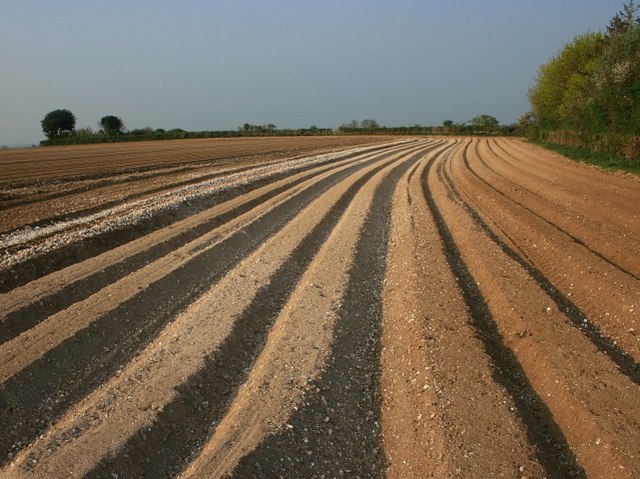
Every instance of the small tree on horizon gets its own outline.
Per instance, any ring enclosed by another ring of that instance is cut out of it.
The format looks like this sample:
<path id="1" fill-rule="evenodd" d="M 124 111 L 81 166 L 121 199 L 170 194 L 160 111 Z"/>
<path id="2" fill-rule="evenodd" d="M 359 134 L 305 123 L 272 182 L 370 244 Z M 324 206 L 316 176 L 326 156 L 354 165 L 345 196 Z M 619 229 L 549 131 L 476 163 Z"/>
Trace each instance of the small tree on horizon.
<path id="1" fill-rule="evenodd" d="M 99 125 L 102 129 L 107 135 L 113 135 L 122 133 L 124 126 L 123 122 L 119 117 L 112 115 L 108 115 L 101 118 Z"/>
<path id="2" fill-rule="evenodd" d="M 74 131 L 76 122 L 75 116 L 69 109 L 58 109 L 47 113 L 41 122 L 42 129 L 45 135 L 49 139 L 53 139 L 65 133 L 70 133 Z"/>
<path id="3" fill-rule="evenodd" d="M 473 127 L 484 128 L 494 128 L 499 126 L 499 121 L 495 117 L 485 114 L 475 116 L 470 122 Z"/>
<path id="4" fill-rule="evenodd" d="M 365 119 L 360 122 L 360 128 L 365 129 L 371 129 L 380 128 L 380 126 L 376 120 L 372 119 Z"/>

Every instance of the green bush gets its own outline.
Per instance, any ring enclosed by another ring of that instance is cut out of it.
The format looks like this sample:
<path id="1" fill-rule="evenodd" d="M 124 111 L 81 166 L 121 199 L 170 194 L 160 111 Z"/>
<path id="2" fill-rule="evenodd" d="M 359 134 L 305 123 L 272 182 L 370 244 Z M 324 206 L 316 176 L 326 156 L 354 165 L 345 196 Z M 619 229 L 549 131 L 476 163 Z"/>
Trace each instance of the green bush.
<path id="1" fill-rule="evenodd" d="M 529 90 L 529 98 L 533 111 L 532 136 L 542 140 L 578 148 L 587 148 L 597 152 L 606 152 L 627 160 L 640 161 L 640 45 L 640 20 L 636 15 L 637 9 L 631 1 L 611 20 L 606 33 L 588 33 L 577 37 L 563 48 L 559 54 L 541 67 L 534 87 Z"/>

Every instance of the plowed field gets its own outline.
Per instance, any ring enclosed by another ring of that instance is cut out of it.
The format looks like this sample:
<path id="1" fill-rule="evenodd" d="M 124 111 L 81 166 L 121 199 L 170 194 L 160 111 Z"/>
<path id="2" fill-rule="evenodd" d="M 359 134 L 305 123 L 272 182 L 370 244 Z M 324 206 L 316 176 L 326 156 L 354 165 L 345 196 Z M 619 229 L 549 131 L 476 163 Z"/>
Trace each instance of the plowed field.
<path id="1" fill-rule="evenodd" d="M 181 478 L 323 478 L 524 477 L 640 478 L 640 181 L 635 177 L 606 173 L 514 139 L 398 139 L 331 137 L 192 141 L 42 149 L 0 153 L 0 477 Z"/>

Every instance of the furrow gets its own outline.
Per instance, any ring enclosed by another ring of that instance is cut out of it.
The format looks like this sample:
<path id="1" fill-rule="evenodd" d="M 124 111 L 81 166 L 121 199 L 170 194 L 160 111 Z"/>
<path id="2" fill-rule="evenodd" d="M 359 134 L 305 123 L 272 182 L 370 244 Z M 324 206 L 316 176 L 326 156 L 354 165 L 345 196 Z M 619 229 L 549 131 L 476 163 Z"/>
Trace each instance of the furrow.
<path id="1" fill-rule="evenodd" d="M 564 475 L 580 472 L 590 477 L 635 477 L 639 450 L 630 444 L 639 444 L 637 419 L 640 409 L 637 399 L 638 386 L 626 377 L 607 356 L 598 351 L 585 336 L 572 325 L 563 311 L 554 306 L 553 299 L 521 263 L 514 259 L 476 219 L 480 216 L 468 205 L 445 204 L 450 216 L 449 226 L 456 241 L 460 259 L 469 273 L 467 284 L 477 291 L 486 315 L 492 319 L 494 334 L 510 357 L 510 363 L 499 367 L 503 371 L 508 368 L 515 372 L 513 379 L 526 385 L 528 399 L 520 402 L 518 409 L 529 427 L 532 439 L 539 449 L 539 458 L 550 473 Z M 454 187 L 456 177 L 446 180 L 443 168 L 438 168 L 441 189 L 445 184 L 453 198 L 460 198 Z M 562 461 L 549 445 L 554 443 L 563 451 Z M 544 413 L 541 418 L 534 419 L 531 410 Z M 463 162 L 463 153 L 450 161 Z"/>
<path id="2" fill-rule="evenodd" d="M 113 173 L 107 178 L 102 175 L 93 178 L 85 179 L 81 178 L 54 183 L 47 192 L 45 185 L 40 187 L 41 191 L 34 196 L 22 195 L 10 200 L 3 200 L 2 204 L 5 209 L 13 208 L 32 207 L 38 203 L 72 197 L 83 193 L 92 192 L 92 196 L 100 192 L 108 192 L 110 188 L 114 188 L 133 185 L 155 179 L 170 178 L 181 174 L 187 177 L 191 176 L 193 182 L 209 179 L 217 175 L 228 173 L 232 171 L 244 171 L 255 167 L 254 165 L 244 166 L 234 166 L 233 158 L 225 158 L 224 161 L 211 159 L 195 165 L 189 165 L 170 167 L 153 168 L 149 171 L 137 170 L 126 173 Z M 183 179 L 181 182 L 172 182 L 167 184 L 165 189 L 186 184 Z M 200 169 L 205 171 L 213 169 L 214 173 L 201 173 Z M 59 213 L 58 218 L 67 219 L 67 217 Z M 77 214 L 81 212 L 76 210 L 72 213 Z M 283 161 L 280 159 L 269 162 Z M 21 187 L 26 190 L 28 185 Z M 67 215 L 72 212 L 66 212 Z"/>
<path id="3" fill-rule="evenodd" d="M 512 191 L 519 189 L 513 182 L 495 171 L 488 165 L 484 158 L 489 159 L 493 157 L 493 150 L 489 149 L 490 154 L 481 154 L 476 145 L 475 158 L 478 165 L 485 168 L 494 176 L 492 181 L 483 176 L 470 165 L 466 158 L 465 165 L 468 170 L 488 187 L 515 205 L 525 210 L 537 219 L 542 221 L 567 237 L 574 243 L 584 248 L 591 253 L 615 268 L 637 280 L 640 280 L 636 274 L 608 257 L 575 235 L 587 236 L 590 243 L 595 242 L 593 236 L 599 235 L 595 228 L 590 228 L 587 235 L 584 230 L 579 233 L 572 233 L 567 228 L 576 229 L 576 225 L 570 224 L 565 227 L 537 212 L 546 210 L 540 204 L 545 204 L 547 213 L 556 216 L 557 212 L 552 208 L 547 208 L 554 203 L 538 201 L 543 198 L 533 192 L 520 192 L 521 200 L 516 200 L 505 191 Z M 607 244 L 600 240 L 600 244 Z"/>
<path id="4" fill-rule="evenodd" d="M 192 198 L 187 202 L 183 202 L 180 208 L 158 211 L 151 217 L 140 218 L 140 222 L 129 226 L 120 226 L 110 231 L 84 238 L 80 241 L 68 241 L 66 246 L 54 243 L 54 250 L 49 252 L 45 251 L 46 243 L 30 252 L 27 247 L 26 254 L 37 253 L 37 257 L 27 261 L 23 258 L 9 270 L 0 270 L 0 291 L 4 292 L 67 266 L 98 255 L 109 249 L 122 245 L 192 215 L 197 214 L 216 205 L 257 188 L 286 177 L 293 171 L 286 171 L 261 179 L 251 178 L 246 184 L 238 185 L 232 188 L 226 187 L 206 196 Z M 333 155 L 339 158 L 349 159 L 353 156 L 341 153 Z M 313 163 L 306 167 L 314 167 Z"/>
<path id="5" fill-rule="evenodd" d="M 242 316 L 235 324 L 233 333 L 204 368 L 189 380 L 189 387 L 181 387 L 182 394 L 167 407 L 151 428 L 143 433 L 138 433 L 112 458 L 105 461 L 91 472 L 90 477 L 99 477 L 111 470 L 126 470 L 128 475 L 133 470 L 136 474 L 153 473 L 152 468 L 160 464 L 164 470 L 178 470 L 183 468 L 185 463 L 201 446 L 202 441 L 221 417 L 233 396 L 229 391 L 234 391 L 246 377 L 259 350 L 255 345 L 264 343 L 268 331 L 277 314 L 282 308 L 289 294 L 344 209 L 344 204 L 348 203 L 356 192 L 354 188 L 331 210 L 331 224 L 325 219 L 322 226 L 324 233 L 320 236 L 311 233 L 272 278 L 268 287 L 262 289 Z M 193 416 L 176 422 L 174 411 L 190 411 L 204 402 L 219 406 L 208 409 L 205 416 L 194 411 Z M 148 441 L 148 437 L 161 437 L 171 452 L 157 449 Z M 142 459 L 151 457 L 151 467 Z M 357 182 L 361 185 L 371 174 Z M 223 400 L 217 399 L 225 389 Z M 240 356 L 238 350 L 245 351 Z"/>
<path id="6" fill-rule="evenodd" d="M 257 207 L 274 196 L 285 192 L 291 187 L 293 192 L 309 186 L 322 178 L 320 174 L 327 171 L 337 172 L 345 168 L 370 159 L 373 153 L 361 157 L 344 160 L 334 164 L 325 165 L 290 176 L 239 196 L 203 212 L 186 218 L 160 230 L 82 262 L 78 263 L 0 295 L 0 342 L 6 341 L 37 324 L 47 317 L 77 302 L 85 299 L 109 283 L 114 282 L 186 243 L 202 237 L 237 216 Z"/>
<path id="7" fill-rule="evenodd" d="M 191 260 L 213 248 L 234 232 L 241 229 L 272 210 L 283 201 L 289 199 L 299 191 L 316 183 L 317 179 L 311 178 L 289 190 L 284 191 L 243 214 L 236 216 L 227 223 L 202 235 L 141 268 L 104 287 L 94 294 L 58 313 L 50 316 L 29 330 L 0 346 L 0 364 L 4 365 L 0 371 L 0 384 L 38 357 L 36 353 L 44 354 L 88 325 L 97 318 L 113 310 L 123 303 Z M 334 172 L 331 171 L 320 176 L 326 177 Z"/>
<path id="8" fill-rule="evenodd" d="M 640 213 L 634 206 L 640 193 L 640 182 L 634 177 L 626 177 L 604 172 L 598 168 L 580 164 L 549 152 L 541 148 L 514 141 L 507 142 L 501 141 L 492 144 L 492 165 L 501 166 L 500 172 L 520 183 L 532 192 L 542 192 L 541 198 L 546 198 L 565 210 L 564 216 L 573 219 L 575 223 L 594 221 L 596 228 L 606 228 L 614 232 L 619 230 L 623 232 L 631 228 L 635 230 L 635 237 L 629 237 L 628 241 L 637 250 L 639 242 L 637 238 L 640 233 Z"/>
<path id="9" fill-rule="evenodd" d="M 309 205 L 258 249 L 239 264 L 164 329 L 157 340 L 148 347 L 117 377 L 93 393 L 32 447 L 21 454 L 13 468 L 16 477 L 28 470 L 31 476 L 46 477 L 53 475 L 83 475 L 103 457 L 113 452 L 142 427 L 151 426 L 163 413 L 157 411 L 171 411 L 171 404 L 178 395 L 177 388 L 212 361 L 217 364 L 219 350 L 226 347 L 226 356 L 239 354 L 227 348 L 236 344 L 233 337 L 225 347 L 226 339 L 246 332 L 234 326 L 237 321 L 243 322 L 243 316 L 262 289 L 267 288 L 278 272 L 308 236 L 311 243 L 320 240 L 335 219 L 330 212 L 346 207 L 335 205 L 346 201 L 370 175 L 396 159 L 392 157 L 357 170 Z M 102 448 L 97 447 L 94 440 L 96 436 L 114 438 L 103 442 Z M 130 402 L 124 404 L 110 398 L 128 397 Z M 79 431 L 72 442 L 64 442 L 75 431 Z M 95 422 L 81 420 L 87 417 L 99 417 Z M 34 456 L 38 458 L 36 468 L 31 467 Z M 303 257 L 294 259 L 308 261 L 303 252 Z M 190 390 L 192 385 L 182 389 Z"/>
<path id="10" fill-rule="evenodd" d="M 225 164 L 218 160 L 212 160 L 204 164 L 189 168 L 183 166 L 143 175 L 126 174 L 122 179 L 115 178 L 108 180 L 102 178 L 91 184 L 73 191 L 51 194 L 38 201 L 40 206 L 34 204 L 35 199 L 26 202 L 23 206 L 28 206 L 28 223 L 30 228 L 45 228 L 53 223 L 66 222 L 126 203 L 202 183 L 226 176 L 252 172 L 270 166 L 308 159 L 310 155 L 285 158 L 254 160 L 245 159 L 240 165 L 235 165 L 232 158 L 225 158 Z M 374 152 L 389 148 L 389 143 L 381 146 L 356 148 L 354 153 L 325 155 L 329 158 L 336 157 L 342 159 L 356 155 L 363 151 Z M 7 206 L 2 213 L 7 218 L 13 217 L 15 221 L 23 221 L 21 225 L 11 222 L 13 230 L 25 224 L 19 208 Z M 335 161 L 334 158 L 325 162 Z M 41 219 L 35 220 L 34 215 Z M 52 217 L 51 211 L 56 212 Z M 9 225 L 3 224 L 4 229 Z M 90 195 L 84 194 L 89 191 Z"/>
<path id="11" fill-rule="evenodd" d="M 406 173 L 399 183 L 394 195 L 386 259 L 387 263 L 382 305 L 383 318 L 381 344 L 381 424 L 384 449 L 387 464 L 386 475 L 390 479 L 408 477 L 446 477 L 449 469 L 445 457 L 444 427 L 435 418 L 437 400 L 428 358 L 419 352 L 426 346 L 422 324 L 425 319 L 418 303 L 419 291 L 416 257 L 420 252 L 416 244 L 419 240 L 418 234 L 426 231 L 417 229 L 420 219 L 414 210 L 416 204 L 409 189 L 413 179 L 420 178 L 420 170 L 431 159 L 427 156 Z"/>
<path id="12" fill-rule="evenodd" d="M 636 278 L 607 261 L 601 262 L 599 254 L 593 257 L 589 248 L 584 248 L 565 234 L 558 238 L 556 232 L 561 231 L 533 212 L 501 194 L 495 195 L 495 191 L 482 178 L 479 182 L 467 179 L 469 168 L 469 160 L 465 154 L 464 167 L 462 161 L 452 173 L 458 179 L 467 204 L 471 204 L 514 242 L 519 245 L 520 254 L 500 239 L 479 215 L 472 212 L 477 223 L 486 230 L 508 255 L 520 263 L 547 293 L 572 322 L 578 328 L 602 351 L 610 357 L 630 379 L 640 385 L 640 345 L 636 337 L 627 332 L 639 326 L 633 305 L 640 301 L 640 291 Z M 615 298 L 615 301 L 594 300 L 591 293 L 596 288 L 600 297 Z M 477 187 L 486 190 L 482 195 L 477 193 Z M 500 227 L 501 223 L 509 226 Z M 590 274 L 585 278 L 587 270 Z"/>
<path id="13" fill-rule="evenodd" d="M 200 201 L 217 193 L 253 182 L 256 178 L 271 179 L 276 175 L 321 162 L 336 156 L 343 156 L 345 152 L 337 154 L 313 156 L 295 160 L 288 160 L 265 166 L 258 166 L 248 171 L 228 174 L 221 178 L 212 179 L 169 190 L 160 194 L 145 197 L 108 208 L 101 208 L 91 214 L 73 217 L 65 221 L 59 221 L 41 228 L 26 227 L 3 235 L 1 243 L 4 258 L 0 259 L 0 264 L 4 270 L 15 264 L 40 255 L 44 252 L 59 249 L 72 243 L 123 228 L 147 218 L 151 218 L 164 212 L 173 210 L 192 201 Z"/>
<path id="14" fill-rule="evenodd" d="M 172 272 L 128 301 L 121 303 L 112 311 L 99 317 L 89 325 L 48 352 L 29 365 L 2 385 L 0 397 L 2 408 L 12 412 L 0 418 L 2 429 L 6 432 L 2 439 L 2 450 L 14 451 L 24 446 L 20 438 L 32 438 L 38 435 L 49 421 L 56 419 L 72 404 L 111 376 L 154 337 L 185 307 L 207 287 L 216 281 L 237 262 L 257 247 L 310 201 L 325 192 L 328 187 L 349 175 L 350 171 L 344 171 L 335 176 L 319 182 L 276 207 L 258 220 L 229 236 L 218 245 L 199 255 L 197 259 Z M 54 328 L 55 335 L 65 333 Z M 3 454 L 0 460 L 6 460 Z"/>
<path id="15" fill-rule="evenodd" d="M 449 194 L 433 169 L 434 162 L 430 162 L 423 174 L 423 193 L 443 244 L 449 266 L 455 276 L 470 314 L 473 326 L 476 331 L 493 363 L 493 379 L 509 393 L 521 419 L 526 426 L 529 440 L 536 449 L 537 459 L 551 477 L 584 477 L 584 473 L 579 465 L 565 438 L 544 401 L 531 384 L 519 360 L 502 335 L 496 314 L 489 306 L 487 297 L 480 285 L 485 275 L 479 278 L 477 268 L 472 269 L 476 257 L 463 256 L 463 252 L 473 244 L 477 245 L 478 238 L 471 234 L 469 226 L 452 201 L 447 198 Z M 509 318 L 515 320 L 520 318 Z"/>
<path id="16" fill-rule="evenodd" d="M 246 381 L 239 389 L 229 410 L 216 427 L 213 434 L 201 453 L 180 477 L 223 477 L 232 473 L 241 459 L 255 449 L 267 435 L 284 428 L 294 409 L 300 405 L 305 394 L 327 360 L 333 336 L 333 328 L 343 301 L 350 270 L 353 264 L 357 244 L 377 187 L 396 165 L 392 163 L 366 183 L 354 199 L 302 277 L 274 324 L 266 343 Z M 261 398 L 259 406 L 254 402 L 258 394 Z"/>
<path id="17" fill-rule="evenodd" d="M 381 298 L 393 191 L 400 177 L 430 151 L 440 149 L 437 145 L 425 149 L 400 164 L 384 178 L 376 190 L 356 248 L 355 256 L 333 330 L 333 337 L 325 364 L 300 403 L 291 414 L 284 429 L 267 436 L 258 447 L 242 459 L 232 473 L 233 477 L 271 478 L 280 477 L 338 477 L 342 474 L 371 478 L 384 477 L 385 457 L 381 442 L 380 419 L 380 333 L 382 319 Z"/>
<path id="18" fill-rule="evenodd" d="M 626 212 L 619 211 L 617 216 L 624 219 L 623 224 L 615 224 L 610 221 L 612 214 L 610 204 L 612 196 L 618 196 L 618 192 L 601 197 L 600 201 L 588 206 L 579 206 L 584 200 L 572 190 L 559 193 L 557 186 L 545 191 L 539 183 L 530 184 L 531 189 L 495 170 L 489 163 L 494 163 L 499 157 L 488 142 L 480 142 L 483 152 L 475 151 L 479 161 L 477 166 L 486 168 L 494 179 L 490 183 L 492 188 L 505 184 L 499 191 L 513 201 L 570 238 L 574 242 L 610 265 L 638 280 L 640 272 L 640 264 L 634 259 L 640 251 L 640 243 L 634 238 L 640 230 L 634 231 L 633 218 L 636 213 L 632 208 L 633 201 L 626 205 Z M 609 237 L 627 237 L 623 247 L 618 241 L 609 241 Z M 518 160 L 511 156 L 502 159 L 508 166 Z M 583 186 L 590 191 L 597 187 L 597 182 L 593 180 L 590 187 Z M 567 178 L 565 181 L 558 177 L 555 184 L 573 181 Z"/>
<path id="19" fill-rule="evenodd" d="M 95 208 L 104 208 L 145 194 L 149 194 L 209 179 L 234 171 L 241 171 L 250 169 L 255 166 L 241 166 L 233 168 L 232 163 L 218 163 L 211 161 L 212 163 L 190 168 L 183 166 L 171 168 L 164 168 L 160 171 L 113 174 L 106 178 L 104 176 L 87 180 L 77 179 L 53 184 L 48 192 L 41 186 L 42 191 L 37 194 L 28 197 L 18 196 L 11 200 L 5 200 L 2 205 L 5 213 L 13 210 L 18 212 L 27 207 L 32 214 L 42 210 L 44 215 L 42 220 L 28 223 L 40 226 L 48 222 L 68 219 L 75 215 L 87 214 L 93 212 Z M 90 208 L 74 200 L 74 196 L 82 198 L 86 192 L 91 192 L 93 203 Z M 130 196 L 122 189 L 126 187 L 130 192 L 144 188 Z M 51 208 L 41 207 L 44 202 L 51 204 Z M 54 210 L 57 214 L 51 218 L 49 211 Z M 165 187 L 154 187 L 153 185 L 163 183 Z M 103 198 L 110 198 L 102 203 L 97 203 Z M 152 186 L 144 189 L 148 181 Z M 115 195 L 119 199 L 111 200 Z M 21 225 L 11 227 L 13 230 Z M 176 181 L 176 176 L 181 181 Z"/>
<path id="20" fill-rule="evenodd" d="M 178 165 L 205 163 L 218 159 L 250 157 L 254 155 L 289 156 L 296 153 L 310 155 L 318 151 L 333 151 L 360 145 L 380 143 L 387 139 L 378 137 L 334 137 L 270 137 L 201 139 L 174 141 L 143 142 L 66 146 L 50 148 L 5 151 L 0 153 L 0 165 L 12 164 L 13 168 L 0 169 L 0 184 L 19 182 L 23 184 L 30 182 L 55 181 L 61 178 L 70 177 L 99 178 L 106 174 L 142 171 Z"/>
<path id="21" fill-rule="evenodd" d="M 388 266 L 384 292 L 384 318 L 382 344 L 382 426 L 388 463 L 387 478 L 422 477 L 476 477 L 519 476 L 542 477 L 546 472 L 535 459 L 535 448 L 529 445 L 526 428 L 516 412 L 516 406 L 508 391 L 491 378 L 494 374 L 491 356 L 486 353 L 483 341 L 479 338 L 455 278 L 447 262 L 437 228 L 429 212 L 421 183 L 427 163 L 432 159 L 427 157 L 417 170 L 404 178 L 395 194 L 392 229 L 387 260 Z"/>

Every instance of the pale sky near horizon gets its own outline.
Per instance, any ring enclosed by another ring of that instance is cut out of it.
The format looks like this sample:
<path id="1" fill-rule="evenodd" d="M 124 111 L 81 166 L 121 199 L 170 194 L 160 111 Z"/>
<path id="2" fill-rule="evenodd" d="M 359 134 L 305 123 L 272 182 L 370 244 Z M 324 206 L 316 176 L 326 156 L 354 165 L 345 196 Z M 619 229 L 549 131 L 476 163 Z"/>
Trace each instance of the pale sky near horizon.
<path id="1" fill-rule="evenodd" d="M 100 117 L 111 114 L 121 117 L 127 128 L 182 128 L 188 130 L 236 129 L 239 125 L 275 123 L 279 128 L 336 127 L 353 119 L 371 118 L 383 125 L 441 125 L 443 120 L 466 121 L 479 114 L 491 114 L 504 124 L 514 123 L 528 109 L 527 90 L 532 86 L 540 65 L 548 61 L 579 33 L 603 30 L 625 1 L 611 0 L 467 0 L 450 1 L 414 0 L 326 0 L 319 3 L 305 0 L 158 0 L 98 1 L 2 0 L 0 18 L 0 145 L 37 144 L 44 136 L 39 123 L 46 113 L 57 108 L 68 108 L 76 115 L 78 128 L 89 126 L 95 130 Z"/>

